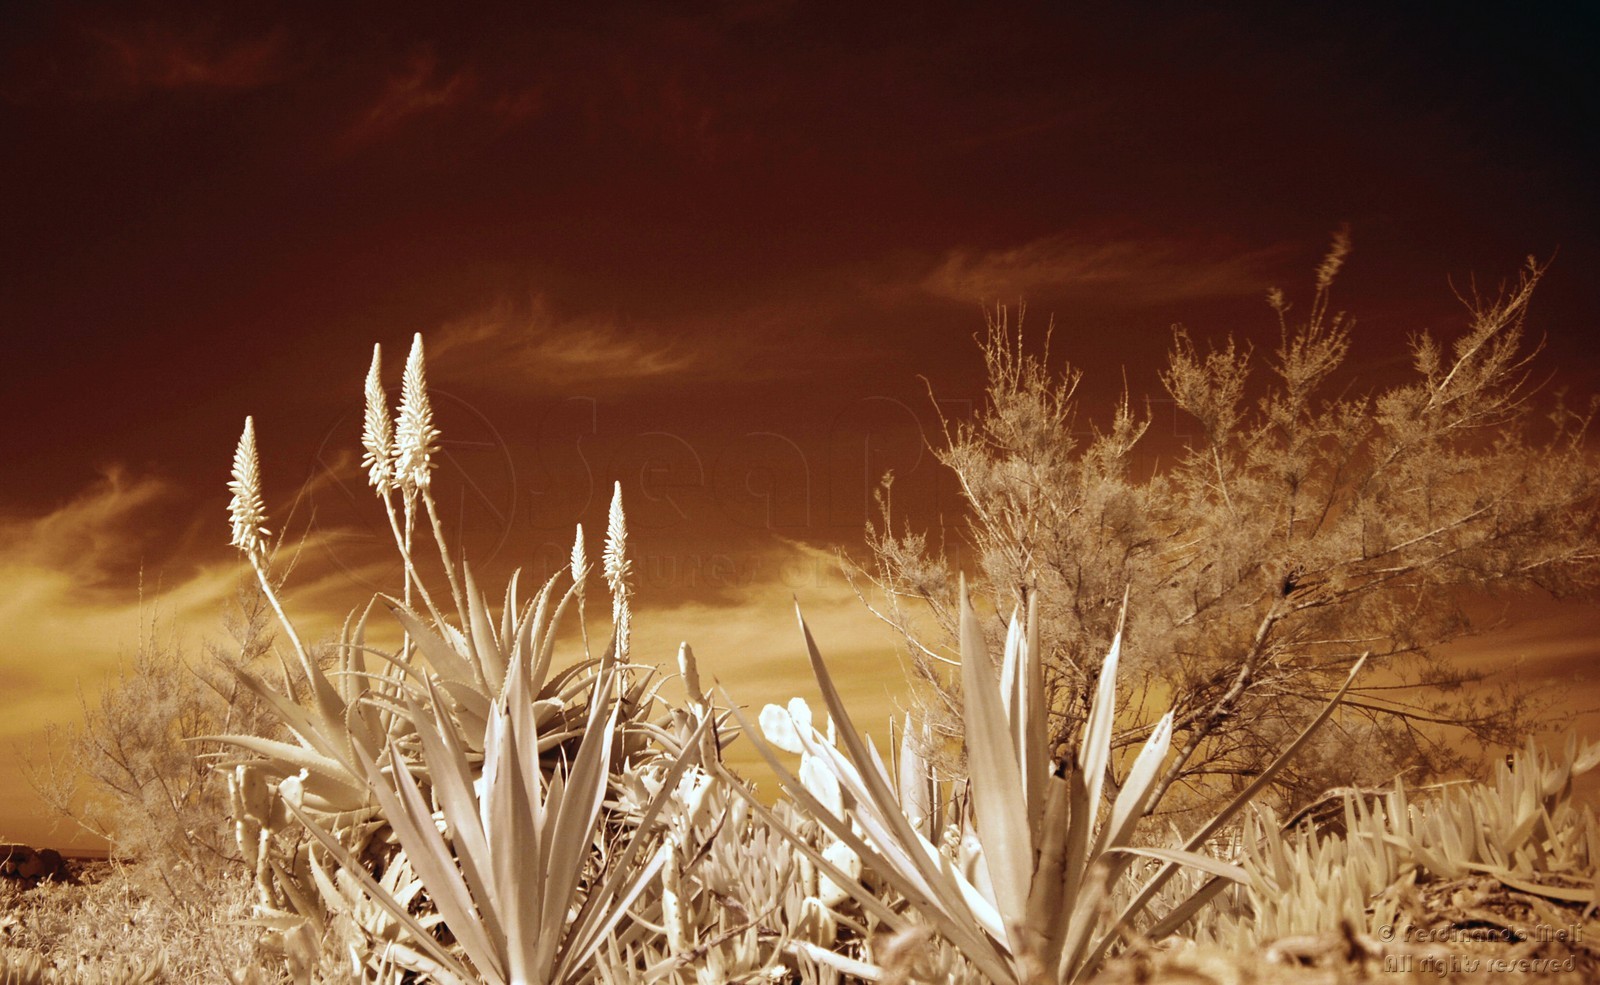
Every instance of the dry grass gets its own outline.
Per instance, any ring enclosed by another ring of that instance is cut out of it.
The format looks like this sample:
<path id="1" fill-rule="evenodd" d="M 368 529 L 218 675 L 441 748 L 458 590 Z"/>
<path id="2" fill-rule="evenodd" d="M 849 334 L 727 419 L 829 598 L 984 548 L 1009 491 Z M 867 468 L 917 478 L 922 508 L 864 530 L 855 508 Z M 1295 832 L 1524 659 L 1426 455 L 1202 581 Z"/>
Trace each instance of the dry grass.
<path id="1" fill-rule="evenodd" d="M 242 873 L 217 879 L 207 897 L 175 902 L 162 892 L 143 889 L 147 877 L 139 868 L 104 862 L 72 862 L 78 884 L 43 883 L 31 888 L 0 880 L 0 981 L 114 982 L 125 985 L 142 981 L 215 985 L 233 980 L 249 980 L 265 985 L 282 979 L 257 971 L 273 965 L 275 959 L 261 950 L 259 929 L 244 923 L 249 917 L 248 881 Z"/>
<path id="2" fill-rule="evenodd" d="M 43 884 L 31 890 L 0 882 L 0 982 L 48 982 L 129 985 L 140 982 L 202 983 L 287 981 L 272 956 L 259 950 L 257 929 L 241 923 L 248 915 L 245 878 L 226 879 L 213 897 L 181 910 L 139 890 L 135 872 L 105 863 L 75 863 L 82 885 Z M 1470 985 L 1507 980 L 1573 985 L 1595 980 L 1597 952 L 1588 946 L 1569 947 L 1553 942 L 1497 943 L 1447 948 L 1423 946 L 1384 949 L 1382 945 L 1349 934 L 1290 940 L 1248 955 L 1184 944 L 1136 947 L 1109 963 L 1094 985 L 1288 985 L 1352 985 L 1381 982 L 1390 985 L 1436 982 Z M 1494 961 L 1551 960 L 1553 966 L 1541 972 L 1494 970 Z M 1600 941 L 1600 924 L 1586 924 L 1586 937 Z"/>

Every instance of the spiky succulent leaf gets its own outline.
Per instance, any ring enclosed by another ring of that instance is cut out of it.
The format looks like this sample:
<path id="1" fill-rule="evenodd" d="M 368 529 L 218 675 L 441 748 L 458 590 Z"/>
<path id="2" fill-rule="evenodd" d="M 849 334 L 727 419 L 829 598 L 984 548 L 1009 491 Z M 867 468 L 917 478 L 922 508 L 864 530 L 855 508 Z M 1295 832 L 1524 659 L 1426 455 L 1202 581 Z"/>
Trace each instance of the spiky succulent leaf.
<path id="1" fill-rule="evenodd" d="M 960 589 L 960 636 L 962 660 L 962 692 L 973 808 L 997 905 L 1009 926 L 1019 925 L 1025 918 L 1027 897 L 1035 861 L 1023 781 L 1016 756 L 1014 737 L 986 647 L 963 578 Z"/>

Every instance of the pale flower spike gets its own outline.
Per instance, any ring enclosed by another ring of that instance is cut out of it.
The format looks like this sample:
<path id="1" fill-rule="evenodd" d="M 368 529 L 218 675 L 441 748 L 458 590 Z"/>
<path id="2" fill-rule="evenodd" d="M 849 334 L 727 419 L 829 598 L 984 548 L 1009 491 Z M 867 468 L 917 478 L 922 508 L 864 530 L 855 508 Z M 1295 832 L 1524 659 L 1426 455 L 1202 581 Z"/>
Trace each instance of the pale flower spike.
<path id="1" fill-rule="evenodd" d="M 436 440 L 440 434 L 432 425 L 432 412 L 426 388 L 422 336 L 417 332 L 407 360 L 402 381 L 401 398 L 396 433 L 395 466 L 397 484 L 403 491 L 413 492 L 428 489 L 433 455 L 437 450 Z"/>
<path id="2" fill-rule="evenodd" d="M 604 576 L 613 597 L 613 620 L 617 633 L 617 652 L 619 656 L 627 651 L 631 614 L 628 600 L 632 593 L 631 564 L 626 552 L 626 519 L 623 511 L 621 485 L 619 480 L 614 486 L 614 493 L 609 512 L 606 541 L 603 553 L 603 566 Z"/>
<path id="3" fill-rule="evenodd" d="M 626 554 L 626 519 L 622 504 L 621 481 L 614 484 L 614 493 L 609 511 L 606 542 L 603 553 L 603 568 L 606 581 L 613 594 L 621 596 L 631 594 L 631 564 Z"/>
<path id="4" fill-rule="evenodd" d="M 365 414 L 362 440 L 366 453 L 361 464 L 368 469 L 369 483 L 380 496 L 385 496 L 394 488 L 395 470 L 395 452 L 393 426 L 385 401 L 385 395 L 381 380 L 381 345 L 374 344 L 371 366 L 365 382 Z"/>
<path id="5" fill-rule="evenodd" d="M 689 699 L 698 706 L 704 703 L 705 693 L 699 675 L 697 662 L 692 649 L 687 642 L 681 642 L 678 654 L 678 659 L 680 671 Z"/>
<path id="6" fill-rule="evenodd" d="M 580 600 L 585 596 L 586 572 L 588 566 L 584 542 L 582 524 L 578 523 L 576 527 L 575 538 L 571 553 L 570 570 L 577 596 Z"/>
<path id="7" fill-rule="evenodd" d="M 253 561 L 265 561 L 268 531 L 264 527 L 266 517 L 261 495 L 260 470 L 252 418 L 248 416 L 235 453 L 231 480 L 228 486 L 233 495 L 229 506 L 232 528 L 232 545 L 238 547 Z"/>

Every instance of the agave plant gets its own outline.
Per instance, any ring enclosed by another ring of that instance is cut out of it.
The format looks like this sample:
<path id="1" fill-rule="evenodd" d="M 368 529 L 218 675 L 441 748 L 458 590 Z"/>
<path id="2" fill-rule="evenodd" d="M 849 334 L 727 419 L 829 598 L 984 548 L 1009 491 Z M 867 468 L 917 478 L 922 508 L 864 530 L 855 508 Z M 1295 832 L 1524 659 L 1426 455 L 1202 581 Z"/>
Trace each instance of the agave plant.
<path id="1" fill-rule="evenodd" d="M 1011 619 L 1001 676 L 997 680 L 964 583 L 961 592 L 960 637 L 969 769 L 966 804 L 948 833 L 959 847 L 944 851 L 931 840 L 928 819 L 937 817 L 923 777 L 912 767 L 895 778 L 873 744 L 858 734 L 804 621 L 800 625 L 837 742 L 815 729 L 808 716 L 770 706 L 761 715 L 767 742 L 751 737 L 793 799 L 993 982 L 1079 982 L 1094 972 L 1117 941 L 1133 930 L 1156 895 L 1181 865 L 1236 883 L 1248 879 L 1244 870 L 1198 850 L 1261 789 L 1330 714 L 1366 660 L 1358 661 L 1340 692 L 1268 769 L 1187 841 L 1170 847 L 1142 846 L 1135 841 L 1136 824 L 1151 807 L 1151 792 L 1170 747 L 1171 713 L 1157 722 L 1108 810 L 1102 810 L 1102 789 L 1110 764 L 1120 630 L 1109 648 L 1080 748 L 1065 777 L 1052 774 L 1044 747 L 1042 681 L 1036 609 Z M 837 885 L 893 928 L 906 920 L 862 886 L 851 869 L 796 839 L 796 845 Z M 1122 912 L 1103 918 L 1114 885 L 1138 856 L 1161 862 Z M 1222 888 L 1218 882 L 1188 898 L 1147 933 L 1164 934 L 1187 919 Z M 799 777 L 789 771 L 774 754 L 773 744 L 804 753 Z"/>

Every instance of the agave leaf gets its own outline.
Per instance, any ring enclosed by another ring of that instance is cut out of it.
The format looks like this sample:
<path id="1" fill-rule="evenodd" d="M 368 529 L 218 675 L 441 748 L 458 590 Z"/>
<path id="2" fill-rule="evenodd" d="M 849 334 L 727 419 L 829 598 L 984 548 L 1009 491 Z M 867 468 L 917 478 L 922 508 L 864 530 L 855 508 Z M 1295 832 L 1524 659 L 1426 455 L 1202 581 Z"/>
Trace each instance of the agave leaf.
<path id="1" fill-rule="evenodd" d="M 823 661 L 814 639 L 796 605 L 796 611 L 813 671 L 826 706 L 849 753 L 849 760 L 856 764 L 868 764 L 871 758 Z M 859 772 L 852 771 L 863 787 L 857 798 L 870 805 L 872 813 L 886 823 L 895 843 L 908 849 L 918 843 L 918 836 L 900 809 L 886 778 L 870 769 Z M 961 894 L 945 879 L 940 879 L 938 867 L 922 852 L 906 850 L 903 854 L 946 911 L 954 913 L 964 910 Z M 824 746 L 835 762 L 841 761 L 837 750 Z M 848 781 L 853 778 L 841 774 L 839 779 Z"/>
<path id="2" fill-rule="evenodd" d="M 467 608 L 465 623 L 468 631 L 469 652 L 475 657 L 476 675 L 477 681 L 486 695 L 498 694 L 504 676 L 505 658 L 489 617 L 487 600 L 478 589 L 472 576 L 470 566 L 463 561 L 462 567 Z"/>
<path id="3" fill-rule="evenodd" d="M 518 599 L 518 591 L 521 569 L 514 569 L 508 582 L 502 608 L 499 638 L 502 649 L 508 652 L 513 643 L 517 628 L 517 616 L 520 606 Z M 502 668 L 502 680 L 504 673 L 504 668 Z"/>
<path id="4" fill-rule="evenodd" d="M 1061 821 L 1051 821 L 1052 837 L 1060 837 L 1071 846 L 1063 863 L 1057 864 L 1053 858 L 1063 850 L 1050 845 L 1051 864 L 1041 863 L 1041 877 L 1046 867 L 1065 883 L 1055 894 L 1047 891 L 1040 902 L 1053 905 L 1034 910 L 1035 918 L 1049 921 L 1063 903 L 1072 900 L 1066 921 L 1040 929 L 1037 935 L 1042 941 L 1042 953 L 1067 976 L 1083 967 L 1083 953 L 1098 918 L 1099 904 L 1127 863 L 1106 858 L 1107 851 L 1132 851 L 1126 845 L 1148 802 L 1155 778 L 1169 748 L 1172 717 L 1170 711 L 1158 724 L 1141 751 L 1112 810 L 1109 821 L 1100 831 L 1087 855 L 1078 855 L 1096 812 L 1080 775 L 1064 785 L 1054 797 L 1064 804 L 1070 801 L 1081 816 L 1061 834 Z M 1085 892 L 1084 878 L 1098 870 L 1099 883 Z"/>
<path id="5" fill-rule="evenodd" d="M 594 951 L 624 917 L 643 888 L 659 869 L 659 859 L 633 872 L 635 860 L 647 842 L 644 833 L 651 831 L 663 807 L 671 800 L 671 796 L 711 723 L 709 716 L 699 722 L 686 741 L 684 751 L 674 759 L 662 778 L 662 786 L 642 812 L 635 833 L 615 859 L 612 869 L 598 889 L 591 891 L 571 925 L 553 977 L 557 981 L 577 968 L 586 967 Z"/>
<path id="6" fill-rule="evenodd" d="M 1180 902 L 1159 921 L 1146 932 L 1150 939 L 1158 940 L 1176 931 L 1196 915 L 1218 895 L 1228 887 L 1232 880 L 1215 877 L 1205 883 L 1191 895 Z"/>
<path id="7" fill-rule="evenodd" d="M 1284 766 L 1309 740 L 1311 736 L 1330 716 L 1353 684 L 1369 657 L 1369 652 L 1355 662 L 1339 690 L 1330 698 L 1321 711 L 1278 756 L 1266 769 L 1248 784 L 1215 816 L 1198 830 L 1182 847 L 1183 851 L 1194 852 L 1247 804 L 1281 771 Z M 1093 968 L 1113 942 L 1127 931 L 1134 915 L 1144 911 L 1150 902 L 1177 871 L 1178 863 L 1169 861 L 1146 884 L 1137 896 L 1124 907 L 1115 922 L 1097 941 L 1084 966 Z M 1149 933 L 1169 933 L 1183 922 L 1168 926 L 1167 921 L 1161 921 Z"/>
<path id="8" fill-rule="evenodd" d="M 542 784 L 530 786 L 511 718 L 500 706 L 490 715 L 495 726 L 496 771 L 491 778 L 486 770 L 483 808 L 489 820 L 484 829 L 494 876 L 493 898 L 505 931 L 504 960 L 512 982 L 534 981 L 532 966 L 541 930 L 538 918 L 542 911 L 545 862 L 539 836 L 543 806 Z M 560 933 L 560 925 L 549 930 Z"/>
<path id="9" fill-rule="evenodd" d="M 272 709 L 282 723 L 310 749 L 330 760 L 347 764 L 346 769 L 354 773 L 354 764 L 350 757 L 348 738 L 342 727 L 344 719 L 343 713 L 330 724 L 287 697 L 243 667 L 229 667 L 242 684 Z"/>
<path id="10" fill-rule="evenodd" d="M 396 749 L 390 748 L 389 755 L 391 782 L 373 761 L 362 756 L 376 794 L 406 853 L 407 857 L 444 921 L 475 966 L 487 977 L 504 979 L 506 970 L 498 949 L 490 938 L 450 847 L 434 825 L 431 808 Z"/>
<path id="11" fill-rule="evenodd" d="M 1497 867 L 1471 863 L 1463 867 L 1472 870 L 1484 872 L 1493 876 L 1508 887 L 1527 893 L 1570 903 L 1593 904 L 1597 898 L 1596 888 L 1581 888 L 1546 884 L 1523 878 L 1519 875 Z"/>
<path id="12" fill-rule="evenodd" d="M 286 807 L 296 819 L 331 855 L 343 871 L 355 878 L 369 897 L 405 928 L 412 937 L 432 958 L 462 981 L 472 981 L 474 977 L 458 958 L 441 945 L 410 913 L 408 908 L 398 901 L 371 876 L 362 863 L 351 855 L 335 836 L 327 832 L 301 809 L 285 800 Z"/>
<path id="13" fill-rule="evenodd" d="M 549 869 L 552 863 L 544 837 L 552 801 L 560 792 L 545 790 L 537 749 L 527 751 L 526 744 L 537 744 L 538 736 L 528 687 L 526 662 L 513 664 L 503 698 L 495 703 L 489 719 L 497 723 L 498 770 L 491 783 L 486 773 L 484 795 L 495 827 L 486 833 L 496 876 L 496 899 L 507 933 L 507 964 L 514 982 L 538 980 L 539 952 L 544 937 L 559 937 L 565 927 L 565 918 L 548 928 L 543 921 L 549 886 Z"/>
<path id="14" fill-rule="evenodd" d="M 535 637 L 539 642 L 535 663 L 530 674 L 530 682 L 537 691 L 552 662 L 556 635 L 553 627 L 560 625 L 572 600 L 578 593 L 579 589 L 577 585 L 572 585 L 564 592 L 551 615 L 547 626 L 543 626 Z M 547 591 L 553 591 L 556 578 L 552 576 Z M 544 605 L 543 598 L 540 606 Z"/>
<path id="15" fill-rule="evenodd" d="M 997 913 L 931 845 L 917 834 L 897 809 L 890 818 L 881 818 L 872 808 L 872 798 L 852 768 L 835 774 L 858 800 L 851 816 L 869 836 L 865 841 L 856 835 L 849 823 L 834 816 L 776 756 L 729 698 L 731 713 L 794 802 L 852 850 L 914 906 L 991 979 L 998 982 L 1013 982 L 1004 958 L 992 942 L 1005 934 Z M 757 812 L 865 907 L 890 924 L 881 912 L 882 902 L 855 881 L 828 862 L 787 825 L 775 818 L 752 794 L 735 785 Z M 986 930 L 976 913 L 987 906 L 992 915 Z M 905 839 L 890 821 L 897 815 L 911 837 Z M 806 751 L 826 757 L 829 747 L 813 743 Z M 854 732 L 848 721 L 839 728 L 847 736 Z M 829 679 L 824 686 L 824 692 L 833 685 Z"/>
<path id="16" fill-rule="evenodd" d="M 905 916 L 888 907 L 877 895 L 863 886 L 857 879 L 840 869 L 802 838 L 795 835 L 759 798 L 743 781 L 731 774 L 723 764 L 717 763 L 716 767 L 729 783 L 731 788 L 748 802 L 753 812 L 773 830 L 783 835 L 818 868 L 820 874 L 827 876 L 861 904 L 863 908 L 890 930 L 901 930 L 907 925 Z M 876 859 L 880 856 L 870 845 L 855 836 L 852 831 L 848 840 L 840 839 L 862 859 Z M 904 894 L 909 899 L 927 900 L 922 893 Z M 879 871 L 898 872 L 886 864 Z M 890 880 L 895 882 L 896 875 L 889 875 Z"/>
<path id="17" fill-rule="evenodd" d="M 318 712 L 319 719 L 331 729 L 334 723 L 342 722 L 344 717 L 345 703 L 327 677 L 314 661 L 307 660 L 305 668 L 308 685 Z"/>
<path id="18" fill-rule="evenodd" d="M 1088 793 L 1081 770 L 1068 769 L 1065 780 L 1067 793 L 1066 823 L 1060 835 L 1063 841 L 1062 885 L 1060 893 L 1064 900 L 1075 899 L 1087 861 L 1090 835 L 1096 820 L 1097 812 L 1088 800 Z"/>
<path id="19" fill-rule="evenodd" d="M 1126 844 L 1131 837 L 1135 826 L 1144 813 L 1160 769 L 1169 751 L 1173 724 L 1173 713 L 1169 710 L 1157 724 L 1141 749 L 1114 804 L 1109 821 L 1102 834 L 1104 847 L 1114 847 Z"/>
<path id="20" fill-rule="evenodd" d="M 326 924 L 323 911 L 304 891 L 303 886 L 298 880 L 291 878 L 276 859 L 269 857 L 267 861 L 273 872 L 277 885 L 282 888 L 291 905 L 304 922 L 309 922 L 315 926 L 320 936 Z M 308 853 L 314 870 L 320 868 L 313 853 Z M 328 907 L 335 913 L 339 912 L 338 908 Z"/>
<path id="21" fill-rule="evenodd" d="M 1018 762 L 1021 770 L 1029 813 L 1029 826 L 1037 846 L 1040 839 L 1040 827 L 1045 809 L 1050 752 L 1046 737 L 1047 711 L 1045 705 L 1044 683 L 1038 605 L 1031 590 L 1028 595 L 1025 637 L 1017 683 L 1017 706 L 1023 722 L 1019 732 Z"/>
<path id="22" fill-rule="evenodd" d="M 492 872 L 486 867 L 492 857 L 482 824 L 482 817 L 473 788 L 472 770 L 466 758 L 463 743 L 445 714 L 436 692 L 433 696 L 438 728 L 421 728 L 418 733 L 436 799 L 448 825 L 455 845 L 455 854 L 473 899 L 492 904 L 498 903 L 493 894 Z M 504 941 L 505 933 L 500 921 L 500 909 L 496 904 L 478 907 L 487 935 L 492 941 Z M 420 719 L 421 711 L 413 705 L 412 710 Z"/>
<path id="23" fill-rule="evenodd" d="M 984 850 L 984 859 L 994 891 L 996 903 L 1009 928 L 1020 925 L 1025 919 L 1027 899 L 1035 862 L 1023 785 L 1012 732 L 963 578 L 960 595 L 960 627 L 962 683 L 972 808 Z"/>
<path id="24" fill-rule="evenodd" d="M 477 676 L 468 661 L 437 632 L 424 624 L 418 616 L 403 603 L 388 596 L 382 596 L 385 603 L 435 671 L 446 681 L 457 681 L 469 684 L 476 683 Z"/>
<path id="25" fill-rule="evenodd" d="M 1019 619 L 1020 606 L 1015 606 L 1007 625 L 1007 632 L 1002 653 L 1001 672 L 999 686 L 1005 714 L 1013 725 L 1014 739 L 1020 746 L 1020 730 L 1016 728 L 1020 721 L 1019 700 L 1022 672 L 1022 650 L 1023 642 Z M 961 583 L 964 587 L 964 576 Z"/>
<path id="26" fill-rule="evenodd" d="M 1103 662 L 1078 754 L 1078 766 L 1084 778 L 1089 804 L 1093 807 L 1099 805 L 1105 773 L 1110 761 L 1111 747 L 1114 725 L 1116 682 L 1122 637 L 1119 629 Z"/>
<path id="27" fill-rule="evenodd" d="M 1022 927 L 1019 955 L 1031 952 L 1038 957 L 1043 967 L 1053 967 L 1058 963 L 1063 945 L 1064 923 L 1059 918 L 1064 906 L 1063 884 L 1066 855 L 1070 784 L 1059 777 L 1047 777 L 1046 800 L 1039 830 L 1039 859 L 1032 881 L 1027 907 L 1028 916 Z"/>
<path id="28" fill-rule="evenodd" d="M 795 605 L 795 614 L 800 620 L 800 633 L 805 636 L 806 654 L 811 659 L 811 672 L 816 680 L 824 702 L 848 754 L 848 760 L 831 745 L 814 743 L 804 729 L 800 729 L 800 740 L 811 755 L 820 755 L 835 764 L 838 778 L 853 788 L 853 794 L 862 806 L 887 823 L 894 843 L 904 847 L 917 843 L 917 835 L 902 813 L 886 778 L 871 769 L 860 771 L 850 764 L 868 764 L 872 759 L 834 681 L 822 659 L 822 655 L 799 608 Z M 906 852 L 906 856 L 926 881 L 937 890 L 943 885 L 936 868 L 932 868 L 920 856 L 920 852 Z M 947 904 L 958 902 L 946 892 L 942 901 Z"/>
<path id="29" fill-rule="evenodd" d="M 932 838 L 933 799 L 927 765 L 912 737 L 910 713 L 905 716 L 897 767 L 897 775 L 901 806 L 919 833 Z"/>
<path id="30" fill-rule="evenodd" d="M 489 716 L 491 698 L 474 683 L 457 679 L 441 678 L 440 689 L 449 699 L 464 728 L 470 733 L 479 732 Z"/>
<path id="31" fill-rule="evenodd" d="M 365 788 L 357 782 L 345 765 L 303 746 L 252 735 L 220 735 L 205 737 L 206 741 L 215 741 L 239 747 L 266 758 L 270 766 L 286 776 L 305 769 L 310 775 L 324 777 L 341 787 L 360 802 L 365 800 Z"/>
<path id="32" fill-rule="evenodd" d="M 357 703 L 364 689 L 362 682 L 355 674 L 366 667 L 356 667 L 358 655 L 364 652 L 366 627 L 374 601 L 370 600 L 362 609 L 360 617 L 352 622 L 351 618 L 347 618 L 341 636 L 341 644 L 338 651 L 341 656 L 341 669 L 345 675 L 340 679 L 341 697 L 346 706 Z"/>
<path id="33" fill-rule="evenodd" d="M 542 690 L 545 677 L 549 669 L 549 662 L 545 657 L 545 637 L 554 637 L 548 628 L 550 617 L 550 600 L 556 584 L 557 576 L 552 575 L 542 585 L 525 614 L 518 634 L 514 659 L 529 661 L 530 686 L 535 690 Z"/>
<path id="34" fill-rule="evenodd" d="M 345 720 L 345 728 L 353 747 L 358 746 L 372 752 L 380 746 L 377 736 L 381 734 L 377 707 L 364 699 L 347 705 Z"/>
<path id="35" fill-rule="evenodd" d="M 1250 882 L 1248 874 L 1241 866 L 1225 862 L 1203 853 L 1176 849 L 1120 845 L 1108 847 L 1108 852 L 1112 852 L 1147 857 L 1193 868 L 1209 873 L 1216 877 L 1230 880 L 1241 884 Z"/>
<path id="36" fill-rule="evenodd" d="M 546 910 L 543 916 L 546 926 L 565 924 L 569 903 L 574 897 L 586 859 L 585 849 L 592 840 L 607 786 L 607 771 L 619 710 L 614 704 L 607 718 L 602 721 L 603 702 L 591 698 L 591 715 L 589 727 L 570 770 L 556 772 L 557 781 L 565 777 L 565 790 L 558 792 L 553 782 L 550 802 L 559 808 L 552 824 L 547 858 L 552 865 L 545 890 Z M 541 949 L 539 967 L 547 967 L 555 952 L 556 935 L 549 935 L 550 939 Z M 597 696 L 609 692 L 610 680 L 603 680 L 593 693 Z"/>

